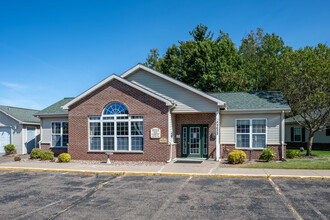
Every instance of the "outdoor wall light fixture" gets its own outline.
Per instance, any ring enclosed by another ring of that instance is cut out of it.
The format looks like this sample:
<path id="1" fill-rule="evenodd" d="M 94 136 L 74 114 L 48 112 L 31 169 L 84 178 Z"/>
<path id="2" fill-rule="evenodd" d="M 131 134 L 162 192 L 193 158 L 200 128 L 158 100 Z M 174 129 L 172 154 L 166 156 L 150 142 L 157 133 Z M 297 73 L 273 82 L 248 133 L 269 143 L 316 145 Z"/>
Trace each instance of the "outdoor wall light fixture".
<path id="1" fill-rule="evenodd" d="M 216 132 L 212 132 L 211 134 L 211 138 L 214 139 L 216 138 Z"/>

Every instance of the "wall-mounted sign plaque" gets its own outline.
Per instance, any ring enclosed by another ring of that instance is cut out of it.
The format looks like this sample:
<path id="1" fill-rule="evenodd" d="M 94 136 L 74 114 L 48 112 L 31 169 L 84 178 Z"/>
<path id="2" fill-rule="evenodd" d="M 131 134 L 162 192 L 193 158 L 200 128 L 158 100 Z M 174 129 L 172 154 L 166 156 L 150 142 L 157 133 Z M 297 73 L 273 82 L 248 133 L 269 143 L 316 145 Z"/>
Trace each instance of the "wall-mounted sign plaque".
<path id="1" fill-rule="evenodd" d="M 159 139 L 161 136 L 161 129 L 159 128 L 155 128 L 157 127 L 153 128 L 150 130 L 150 138 L 155 139 Z"/>
<path id="2" fill-rule="evenodd" d="M 159 143 L 167 143 L 167 138 L 162 137 L 162 138 L 159 139 Z"/>

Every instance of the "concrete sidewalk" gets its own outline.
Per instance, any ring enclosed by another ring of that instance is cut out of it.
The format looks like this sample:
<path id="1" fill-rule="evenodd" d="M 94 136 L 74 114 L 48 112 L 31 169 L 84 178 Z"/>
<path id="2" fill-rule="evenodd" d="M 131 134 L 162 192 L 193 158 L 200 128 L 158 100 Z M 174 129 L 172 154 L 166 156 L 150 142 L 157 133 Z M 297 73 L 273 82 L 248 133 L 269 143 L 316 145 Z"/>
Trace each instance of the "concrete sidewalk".
<path id="1" fill-rule="evenodd" d="M 4 162 L 0 163 L 0 170 L 19 170 L 59 172 L 78 172 L 97 173 L 120 174 L 145 175 L 170 175 L 199 176 L 222 177 L 248 177 L 265 178 L 269 177 L 276 178 L 299 178 L 322 179 L 330 179 L 330 170 L 324 170 L 282 169 L 259 169 L 237 168 L 230 168 L 220 167 L 218 162 L 211 160 L 194 161 L 184 160 L 178 160 L 165 164 L 161 164 L 135 165 L 123 165 L 117 166 L 112 164 L 110 165 L 104 163 L 86 164 L 76 162 L 64 163 L 59 163 L 39 161 Z"/>

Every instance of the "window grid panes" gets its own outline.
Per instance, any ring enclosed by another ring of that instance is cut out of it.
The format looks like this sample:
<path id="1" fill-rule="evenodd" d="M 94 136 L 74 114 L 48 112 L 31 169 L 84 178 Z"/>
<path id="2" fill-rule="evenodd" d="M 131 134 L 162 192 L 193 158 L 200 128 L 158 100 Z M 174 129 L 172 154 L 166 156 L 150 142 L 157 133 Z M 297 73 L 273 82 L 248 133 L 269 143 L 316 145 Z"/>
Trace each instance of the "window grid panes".
<path id="1" fill-rule="evenodd" d="M 300 127 L 294 127 L 294 141 L 297 142 L 301 142 L 302 140 L 302 128 Z"/>
<path id="2" fill-rule="evenodd" d="M 127 115 L 123 114 L 121 110 L 122 108 L 117 105 L 111 110 L 117 109 L 114 114 L 105 109 L 103 114 L 112 114 L 111 118 L 110 116 L 102 117 L 93 116 L 89 117 L 90 143 L 90 150 L 103 151 L 144 151 L 144 122 L 143 116 L 139 115 Z M 128 112 L 126 107 L 124 113 Z"/>
<path id="3" fill-rule="evenodd" d="M 204 141 L 203 146 L 204 144 L 203 149 L 203 154 L 206 155 L 207 155 L 208 143 L 208 128 L 206 127 L 202 128 L 204 129 Z"/>
<path id="4" fill-rule="evenodd" d="M 266 148 L 266 119 L 241 119 L 236 121 L 236 148 Z"/>
<path id="5" fill-rule="evenodd" d="M 52 147 L 67 147 L 68 143 L 68 122 L 52 122 L 51 125 L 52 126 L 51 133 L 52 141 L 51 139 Z"/>
<path id="6" fill-rule="evenodd" d="M 99 122 L 90 122 L 89 127 L 90 125 L 90 149 L 93 150 L 101 150 L 101 123 Z"/>
<path id="7" fill-rule="evenodd" d="M 183 154 L 187 154 L 187 127 L 183 127 L 183 135 L 182 133 L 183 139 Z"/>
<path id="8" fill-rule="evenodd" d="M 124 114 L 128 114 L 128 110 L 127 109 L 123 104 L 117 102 L 113 102 L 115 103 L 112 103 L 106 106 L 106 107 L 103 112 L 103 115 L 115 115 Z"/>

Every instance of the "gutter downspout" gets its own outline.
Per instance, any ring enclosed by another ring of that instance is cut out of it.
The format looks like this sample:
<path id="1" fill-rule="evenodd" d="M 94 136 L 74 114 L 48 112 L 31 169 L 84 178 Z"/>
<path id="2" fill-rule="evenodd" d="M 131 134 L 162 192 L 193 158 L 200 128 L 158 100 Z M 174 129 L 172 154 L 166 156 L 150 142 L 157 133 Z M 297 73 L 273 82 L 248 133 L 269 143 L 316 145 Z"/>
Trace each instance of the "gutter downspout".
<path id="1" fill-rule="evenodd" d="M 282 111 L 281 114 L 281 142 L 282 152 L 281 159 L 284 160 L 285 160 L 284 155 L 284 131 L 285 127 L 284 118 L 284 111 Z"/>
<path id="2" fill-rule="evenodd" d="M 220 119 L 220 112 L 219 114 L 220 108 L 218 108 L 218 110 L 216 112 L 216 161 L 220 161 L 220 140 L 219 133 L 220 135 L 219 129 L 220 131 L 220 122 L 219 117 Z"/>
<path id="3" fill-rule="evenodd" d="M 168 163 L 172 161 L 172 136 L 170 130 L 171 132 L 170 125 L 170 121 L 172 122 L 171 110 L 175 107 L 175 104 L 172 105 L 172 106 L 168 108 L 168 138 L 170 147 L 170 151 L 169 160 L 165 161 Z M 173 126 L 172 124 L 171 122 L 171 126 Z M 173 134 L 173 129 L 172 132 Z"/>

